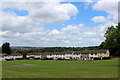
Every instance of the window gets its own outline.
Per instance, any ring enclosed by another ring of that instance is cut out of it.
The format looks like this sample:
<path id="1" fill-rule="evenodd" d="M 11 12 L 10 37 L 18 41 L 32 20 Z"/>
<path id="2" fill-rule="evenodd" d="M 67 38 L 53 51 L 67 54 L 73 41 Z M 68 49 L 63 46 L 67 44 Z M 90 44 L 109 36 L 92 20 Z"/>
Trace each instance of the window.
<path id="1" fill-rule="evenodd" d="M 93 55 L 93 53 L 90 54 Z"/>

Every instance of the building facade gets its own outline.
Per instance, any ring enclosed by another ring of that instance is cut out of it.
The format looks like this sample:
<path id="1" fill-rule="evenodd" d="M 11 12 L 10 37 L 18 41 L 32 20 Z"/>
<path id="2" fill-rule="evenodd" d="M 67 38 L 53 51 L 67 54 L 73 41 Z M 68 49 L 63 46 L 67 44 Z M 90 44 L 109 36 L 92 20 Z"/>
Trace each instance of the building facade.
<path id="1" fill-rule="evenodd" d="M 71 51 L 57 52 L 50 52 L 46 53 L 46 57 L 48 58 L 57 59 L 67 59 L 70 60 L 68 59 L 82 60 L 94 60 L 94 58 L 101 58 L 101 59 L 105 57 L 109 57 L 110 55 L 109 51 L 107 50 L 85 50 L 83 51 Z"/>
<path id="2" fill-rule="evenodd" d="M 45 57 L 45 54 L 43 53 L 28 53 L 26 56 L 26 58 L 34 58 L 41 59 Z"/>
<path id="3" fill-rule="evenodd" d="M 28 53 L 26 56 L 27 59 L 33 58 L 36 59 L 46 59 L 59 60 L 59 59 L 62 60 L 94 60 L 96 58 L 102 59 L 106 57 L 110 57 L 110 54 L 108 50 L 84 50 L 82 51 L 70 51 L 56 52 L 51 52 L 37 53 Z M 22 59 L 23 57 L 23 55 L 19 53 L 13 53 L 10 55 L 4 55 L 4 59 Z"/>
<path id="4" fill-rule="evenodd" d="M 5 55 L 4 58 L 7 59 L 22 59 L 23 57 L 23 55 L 19 53 L 13 53 L 10 55 Z"/>

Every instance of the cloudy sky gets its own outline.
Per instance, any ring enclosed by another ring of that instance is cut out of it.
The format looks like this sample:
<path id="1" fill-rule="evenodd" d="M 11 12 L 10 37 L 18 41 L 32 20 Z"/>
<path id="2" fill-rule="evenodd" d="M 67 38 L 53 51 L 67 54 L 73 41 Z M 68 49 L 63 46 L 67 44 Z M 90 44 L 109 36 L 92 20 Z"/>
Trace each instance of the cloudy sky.
<path id="1" fill-rule="evenodd" d="M 98 46 L 105 38 L 104 39 L 104 34 L 106 31 L 108 27 L 117 25 L 118 21 L 118 0 L 110 0 L 105 2 L 105 0 L 98 0 L 94 1 L 90 0 L 86 0 L 83 2 L 74 2 L 69 2 L 61 0 L 53 1 L 52 2 L 49 0 L 50 1 L 31 2 L 27 2 L 23 0 L 23 2 L 16 2 L 18 1 L 12 2 L 4 2 L 0 3 L 1 10 L 0 13 L 2 13 L 2 15 L 0 21 L 2 28 L 0 32 L 1 38 L 1 45 L 5 42 L 10 42 L 12 46 L 26 46 L 45 47 L 72 47 L 92 46 Z"/>

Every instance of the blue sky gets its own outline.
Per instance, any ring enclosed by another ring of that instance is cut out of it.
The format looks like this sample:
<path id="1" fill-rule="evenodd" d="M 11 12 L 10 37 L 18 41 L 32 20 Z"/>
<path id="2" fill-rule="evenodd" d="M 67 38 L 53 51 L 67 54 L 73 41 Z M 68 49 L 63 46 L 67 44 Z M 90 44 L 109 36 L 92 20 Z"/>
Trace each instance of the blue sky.
<path id="1" fill-rule="evenodd" d="M 61 47 L 72 47 L 91 46 L 96 46 L 100 45 L 101 42 L 104 41 L 104 34 L 108 27 L 112 25 L 116 25 L 117 22 L 115 22 L 116 15 L 115 17 L 114 15 L 116 11 L 117 12 L 116 6 L 112 7 L 109 5 L 113 4 L 114 6 L 114 3 L 107 2 L 108 5 L 102 6 L 103 2 L 99 2 L 103 0 L 99 0 L 95 2 L 61 2 L 51 3 L 47 2 L 43 3 L 19 3 L 14 3 L 10 5 L 12 3 L 6 3 L 2 4 L 4 5 L 2 9 L 3 18 L 2 25 L 3 28 L 1 34 L 2 32 L 2 41 L 5 42 L 10 42 L 12 46 L 29 46 L 48 47 L 54 47 L 52 46 Z M 115 7 L 114 11 L 111 9 Z"/>
<path id="2" fill-rule="evenodd" d="M 57 24 L 48 24 L 43 26 L 46 27 L 50 29 L 59 29 L 60 31 L 61 28 L 66 26 L 67 25 L 71 25 L 71 24 L 75 25 L 80 24 L 85 24 L 85 26 L 89 27 L 93 27 L 101 24 L 103 23 L 98 23 L 96 24 L 91 21 L 91 17 L 92 18 L 95 16 L 105 16 L 105 18 L 108 14 L 104 11 L 97 11 L 92 9 L 90 5 L 86 10 L 85 5 L 86 2 L 71 2 L 71 4 L 75 5 L 79 11 L 77 15 L 76 16 L 72 16 L 70 20 Z M 65 3 L 67 3 L 66 1 Z"/>
<path id="3" fill-rule="evenodd" d="M 3 12 L 7 13 L 12 12 L 16 14 L 18 16 L 28 16 L 28 11 L 26 10 L 20 10 L 13 8 L 7 8 L 3 9 Z"/>

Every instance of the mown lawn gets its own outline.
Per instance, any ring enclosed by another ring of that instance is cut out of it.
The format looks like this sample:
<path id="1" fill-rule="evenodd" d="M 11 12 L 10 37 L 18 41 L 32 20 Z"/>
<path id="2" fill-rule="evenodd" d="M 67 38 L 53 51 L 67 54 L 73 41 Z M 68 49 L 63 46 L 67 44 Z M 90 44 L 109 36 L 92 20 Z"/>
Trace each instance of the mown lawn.
<path id="1" fill-rule="evenodd" d="M 47 60 L 36 60 L 32 61 L 28 60 L 10 61 L 4 61 L 3 60 L 2 65 L 8 65 L 25 64 L 39 64 L 37 65 L 32 65 L 16 66 L 3 66 L 2 69 L 2 77 L 5 78 L 117 78 L 118 76 L 118 58 L 113 58 L 115 59 L 107 60 L 90 61 L 59 61 L 55 60 L 57 61 Z"/>

